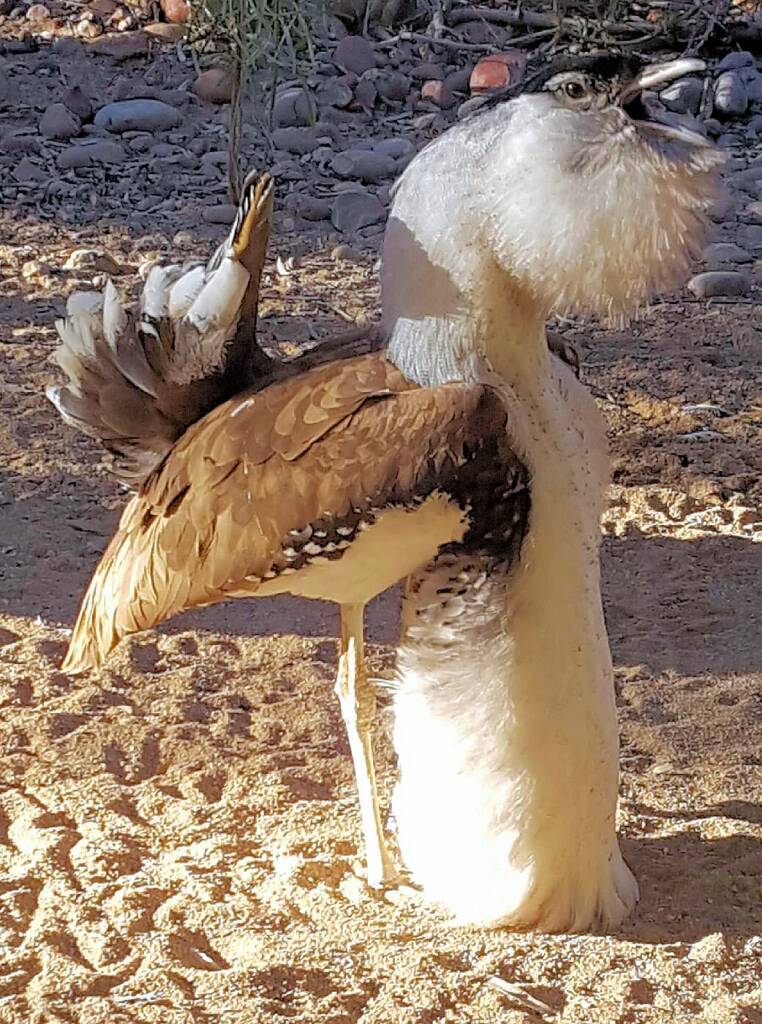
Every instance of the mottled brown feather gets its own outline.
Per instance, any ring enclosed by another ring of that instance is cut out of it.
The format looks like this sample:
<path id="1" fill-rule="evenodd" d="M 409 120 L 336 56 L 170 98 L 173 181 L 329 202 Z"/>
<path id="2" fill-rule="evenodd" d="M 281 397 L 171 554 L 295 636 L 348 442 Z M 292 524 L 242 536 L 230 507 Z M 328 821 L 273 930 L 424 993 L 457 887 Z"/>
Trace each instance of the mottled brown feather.
<path id="1" fill-rule="evenodd" d="M 99 664 L 124 635 L 153 626 L 183 609 L 256 593 L 264 574 L 283 568 L 282 552 L 291 532 L 322 520 L 337 521 L 396 504 L 409 504 L 437 490 L 441 466 L 462 465 L 484 436 L 499 436 L 507 446 L 504 412 L 491 390 L 461 383 L 423 389 L 408 381 L 383 353 L 372 353 L 316 368 L 255 393 L 245 393 L 224 404 L 190 427 L 126 508 L 118 530 L 95 573 L 83 603 L 64 666 L 70 672 Z"/>

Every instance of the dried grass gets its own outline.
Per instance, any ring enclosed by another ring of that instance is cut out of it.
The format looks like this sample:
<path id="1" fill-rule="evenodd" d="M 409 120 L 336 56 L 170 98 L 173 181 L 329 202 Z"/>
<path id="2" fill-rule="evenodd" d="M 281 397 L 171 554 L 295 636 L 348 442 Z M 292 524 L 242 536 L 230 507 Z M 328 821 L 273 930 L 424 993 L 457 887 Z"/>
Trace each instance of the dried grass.
<path id="1" fill-rule="evenodd" d="M 196 53 L 202 60 L 223 63 L 230 68 L 233 78 L 233 90 L 230 119 L 228 172 L 231 196 L 237 202 L 241 177 L 240 156 L 241 125 L 245 107 L 267 136 L 272 126 L 272 109 L 278 85 L 285 79 L 303 80 L 306 70 L 313 64 L 315 40 L 324 26 L 327 0 L 190 0 L 191 18 L 189 40 Z"/>

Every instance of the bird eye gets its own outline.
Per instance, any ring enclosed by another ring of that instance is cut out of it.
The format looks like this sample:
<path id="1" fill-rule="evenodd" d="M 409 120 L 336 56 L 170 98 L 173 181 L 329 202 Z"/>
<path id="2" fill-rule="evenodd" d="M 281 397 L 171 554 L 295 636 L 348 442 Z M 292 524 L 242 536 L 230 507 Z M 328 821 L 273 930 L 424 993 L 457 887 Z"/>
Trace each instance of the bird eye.
<path id="1" fill-rule="evenodd" d="M 580 99 L 585 93 L 584 87 L 581 83 L 572 81 L 565 84 L 564 89 L 567 96 L 573 99 Z"/>

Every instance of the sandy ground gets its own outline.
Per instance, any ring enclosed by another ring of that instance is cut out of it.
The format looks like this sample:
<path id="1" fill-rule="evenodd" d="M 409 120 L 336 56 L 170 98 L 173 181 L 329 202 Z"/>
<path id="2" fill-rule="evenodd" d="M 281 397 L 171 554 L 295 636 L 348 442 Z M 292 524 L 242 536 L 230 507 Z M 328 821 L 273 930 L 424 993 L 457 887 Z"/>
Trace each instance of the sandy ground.
<path id="1" fill-rule="evenodd" d="M 552 937 L 458 928 L 410 894 L 371 894 L 360 879 L 359 823 L 348 748 L 333 691 L 336 618 L 332 608 L 302 601 L 242 602 L 192 615 L 124 643 L 100 676 L 67 677 L 58 668 L 81 593 L 125 501 L 92 446 L 60 425 L 41 390 L 52 377 L 53 318 L 85 273 L 59 270 L 74 248 L 98 246 L 125 266 L 127 283 L 146 251 L 171 248 L 174 229 L 199 223 L 195 198 L 156 219 L 154 234 L 128 216 L 83 225 L 108 177 L 73 202 L 68 225 L 28 208 L 3 214 L 1 255 L 6 275 L 0 290 L 0 854 L 0 1020 L 5 1024 L 324 1022 L 328 1024 L 520 1024 L 543 1016 L 488 983 L 495 975 L 538 999 L 548 1019 L 585 1024 L 760 1024 L 762 1020 L 762 773 L 760 716 L 760 443 L 758 386 L 762 354 L 759 307 L 750 302 L 709 308 L 680 296 L 657 305 L 624 334 L 570 325 L 583 354 L 583 378 L 594 388 L 611 428 L 615 482 L 604 526 L 604 587 L 622 729 L 621 832 L 625 854 L 641 883 L 642 899 L 634 915 L 612 936 Z M 300 342 L 376 309 L 374 240 L 364 243 L 356 263 L 330 259 L 333 240 L 278 231 L 273 253 L 303 255 L 290 278 L 267 278 L 264 326 L 269 340 Z M 378 601 L 368 617 L 372 660 L 379 672 L 391 666 L 398 601 L 392 593 Z M 378 745 L 381 786 L 386 803 L 395 776 L 386 709 Z M 215 229 L 188 229 L 182 246 L 203 255 Z M 21 274 L 33 258 L 53 269 Z"/>

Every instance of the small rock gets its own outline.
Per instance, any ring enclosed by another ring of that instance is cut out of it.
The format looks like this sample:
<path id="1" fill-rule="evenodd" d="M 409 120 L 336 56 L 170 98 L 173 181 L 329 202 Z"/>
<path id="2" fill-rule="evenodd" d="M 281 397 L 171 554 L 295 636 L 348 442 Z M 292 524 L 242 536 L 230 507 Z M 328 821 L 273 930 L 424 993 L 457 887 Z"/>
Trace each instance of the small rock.
<path id="1" fill-rule="evenodd" d="M 61 170 L 84 168 L 96 164 L 104 164 L 117 165 L 123 163 L 127 157 L 125 150 L 118 143 L 107 140 L 99 140 L 93 143 L 74 146 L 60 152 L 57 163 Z"/>
<path id="2" fill-rule="evenodd" d="M 496 43 L 494 28 L 481 20 L 475 20 L 473 21 L 465 21 L 458 24 L 457 29 L 467 44 L 487 45 Z"/>
<path id="3" fill-rule="evenodd" d="M 374 83 L 378 94 L 384 99 L 393 102 L 400 102 L 405 100 L 411 88 L 411 82 L 408 76 L 398 71 L 377 72 Z"/>
<path id="4" fill-rule="evenodd" d="M 375 105 L 378 98 L 378 94 L 375 83 L 372 77 L 364 76 L 357 84 L 354 90 L 354 100 L 361 106 L 367 110 L 371 110 Z"/>
<path id="5" fill-rule="evenodd" d="M 338 260 L 342 260 L 350 262 L 358 263 L 363 261 L 362 253 L 347 244 L 340 244 L 331 251 L 331 258 Z"/>
<path id="6" fill-rule="evenodd" d="M 103 35 L 89 44 L 89 50 L 94 53 L 111 57 L 117 60 L 123 60 L 147 54 L 149 38 L 144 32 L 138 30 L 129 32 L 109 33 Z"/>
<path id="7" fill-rule="evenodd" d="M 34 135 L 10 133 L 0 141 L 0 153 L 9 155 L 16 154 L 25 154 L 38 152 L 40 148 L 40 144 L 38 140 Z"/>
<path id="8" fill-rule="evenodd" d="M 444 81 L 434 80 L 429 80 L 423 84 L 421 91 L 421 99 L 432 102 L 442 109 L 448 109 L 454 105 L 455 99 L 453 94 Z"/>
<path id="9" fill-rule="evenodd" d="M 437 80 L 444 80 L 445 76 L 445 72 L 441 65 L 433 62 L 424 62 L 411 69 L 410 73 L 413 78 L 420 81 Z"/>
<path id="10" fill-rule="evenodd" d="M 383 139 L 373 146 L 375 152 L 396 160 L 412 156 L 415 152 L 415 146 L 409 139 L 401 138 Z"/>
<path id="11" fill-rule="evenodd" d="M 14 166 L 12 173 L 13 178 L 19 183 L 40 183 L 47 180 L 47 176 L 40 167 L 30 161 L 26 156 Z"/>
<path id="12" fill-rule="evenodd" d="M 466 94 L 469 90 L 469 84 L 471 75 L 473 71 L 473 65 L 467 65 L 448 74 L 445 79 L 445 83 L 450 92 Z"/>
<path id="13" fill-rule="evenodd" d="M 38 3 L 34 3 L 26 10 L 26 18 L 30 21 L 43 21 L 50 18 L 50 11 L 44 4 Z"/>
<path id="14" fill-rule="evenodd" d="M 317 112 L 314 100 L 308 91 L 300 87 L 291 87 L 279 92 L 276 97 L 273 112 L 273 122 L 277 128 L 312 125 L 315 121 Z"/>
<path id="15" fill-rule="evenodd" d="M 523 76 L 527 61 L 526 55 L 517 50 L 507 50 L 501 53 L 496 53 L 484 58 L 477 63 L 471 73 L 469 81 L 471 92 L 478 93 L 515 84 L 520 81 Z"/>
<path id="16" fill-rule="evenodd" d="M 103 28 L 100 22 L 92 17 L 88 18 L 83 16 L 76 24 L 75 29 L 76 35 L 82 39 L 91 41 L 103 35 Z"/>
<path id="17" fill-rule="evenodd" d="M 672 83 L 659 94 L 660 99 L 670 111 L 678 113 L 689 113 L 694 115 L 698 112 L 703 93 L 703 81 L 698 78 L 688 76 Z"/>
<path id="18" fill-rule="evenodd" d="M 87 4 L 87 13 L 96 15 L 104 20 L 112 16 L 119 6 L 115 0 L 90 0 Z"/>
<path id="19" fill-rule="evenodd" d="M 329 201 L 318 198 L 309 194 L 299 193 L 292 193 L 287 199 L 285 206 L 288 212 L 299 216 L 308 221 L 319 221 L 329 219 L 331 214 L 331 205 Z"/>
<path id="20" fill-rule="evenodd" d="M 750 133 L 758 135 L 762 135 L 762 114 L 758 114 L 751 118 L 747 126 Z"/>
<path id="21" fill-rule="evenodd" d="M 187 23 L 189 16 L 189 7 L 186 0 L 160 0 L 160 7 L 167 21 L 174 24 L 183 25 Z"/>
<path id="22" fill-rule="evenodd" d="M 762 103 L 762 75 L 753 68 L 741 69 L 740 73 L 746 87 L 748 99 L 750 103 Z"/>
<path id="23" fill-rule="evenodd" d="M 77 60 L 84 56 L 84 47 L 82 43 L 70 36 L 63 36 L 56 39 L 52 46 L 52 50 L 58 55 L 63 58 L 71 60 Z"/>
<path id="24" fill-rule="evenodd" d="M 167 130 L 178 126 L 182 120 L 180 113 L 173 107 L 161 101 L 152 99 L 130 99 L 108 104 L 100 109 L 94 117 L 95 126 L 116 134 L 134 130 L 156 131 Z"/>
<path id="25" fill-rule="evenodd" d="M 92 115 L 93 108 L 92 103 L 89 97 L 79 85 L 75 85 L 65 90 L 61 98 L 61 102 L 74 114 L 82 121 L 89 119 Z"/>
<path id="26" fill-rule="evenodd" d="M 694 276 L 688 284 L 689 290 L 699 298 L 706 299 L 714 297 L 735 296 L 741 296 L 748 292 L 750 285 L 748 277 L 741 273 L 734 271 L 708 271 Z"/>
<path id="27" fill-rule="evenodd" d="M 232 224 L 235 219 L 237 212 L 237 206 L 230 204 L 220 204 L 206 207 L 202 210 L 202 218 L 207 223 L 214 224 L 227 225 Z"/>
<path id="28" fill-rule="evenodd" d="M 737 51 L 728 53 L 718 64 L 716 70 L 720 73 L 745 67 L 754 64 L 754 59 L 752 54 L 747 51 Z"/>
<path id="29" fill-rule="evenodd" d="M 185 37 L 186 31 L 183 25 L 174 23 L 156 22 L 152 22 L 143 26 L 143 31 L 147 33 L 150 37 L 159 39 L 164 42 L 171 44 L 175 44 L 181 41 Z"/>
<path id="30" fill-rule="evenodd" d="M 78 134 L 81 128 L 80 119 L 66 106 L 62 103 L 53 103 L 47 107 L 40 120 L 39 125 L 40 134 L 47 138 L 52 139 L 66 140 Z"/>
<path id="31" fill-rule="evenodd" d="M 346 107 L 351 103 L 353 96 L 352 89 L 345 83 L 332 79 L 321 83 L 317 88 L 316 95 L 318 103 L 322 106 L 332 106 L 342 109 Z"/>
<path id="32" fill-rule="evenodd" d="M 126 268 L 107 253 L 101 250 L 84 248 L 73 250 L 62 267 L 66 270 L 86 270 L 90 272 L 98 272 L 110 275 L 117 275 L 123 273 Z"/>
<path id="33" fill-rule="evenodd" d="M 194 93 L 203 101 L 216 104 L 225 104 L 231 101 L 233 86 L 233 77 L 229 69 L 217 67 L 209 69 L 199 74 L 193 86 Z"/>
<path id="34" fill-rule="evenodd" d="M 333 171 L 342 177 L 355 179 L 368 183 L 374 183 L 396 175 L 396 167 L 394 159 L 381 153 L 368 150 L 350 149 L 336 156 L 331 164 Z"/>
<path id="35" fill-rule="evenodd" d="M 385 216 L 385 209 L 379 200 L 371 194 L 366 192 L 346 192 L 337 196 L 334 201 L 331 212 L 331 220 L 335 228 L 343 233 L 353 233 L 362 228 L 382 221 Z"/>
<path id="36" fill-rule="evenodd" d="M 276 149 L 298 155 L 304 155 L 312 152 L 317 149 L 320 144 L 316 138 L 314 130 L 310 128 L 289 127 L 275 129 L 272 133 L 272 142 Z"/>
<path id="37" fill-rule="evenodd" d="M 24 279 L 28 280 L 49 275 L 52 270 L 51 266 L 44 262 L 36 260 L 25 261 L 21 269 L 21 274 Z"/>
<path id="38" fill-rule="evenodd" d="M 706 247 L 703 255 L 705 260 L 712 268 L 716 268 L 726 263 L 741 264 L 752 262 L 753 258 L 752 255 L 740 246 L 734 243 L 725 243 L 721 242 L 711 244 Z"/>
<path id="39" fill-rule="evenodd" d="M 706 118 L 704 121 L 704 125 L 709 136 L 713 138 L 719 137 L 723 131 L 723 126 L 721 122 L 714 118 Z"/>
<path id="40" fill-rule="evenodd" d="M 715 84 L 714 99 L 714 107 L 715 111 L 726 117 L 731 117 L 743 115 L 748 107 L 748 95 L 746 87 L 742 78 L 738 71 L 726 71 L 719 76 Z"/>
<path id="41" fill-rule="evenodd" d="M 366 71 L 377 66 L 377 61 L 375 51 L 371 43 L 362 36 L 348 35 L 339 41 L 333 55 L 334 62 L 343 69 L 361 75 Z"/>

